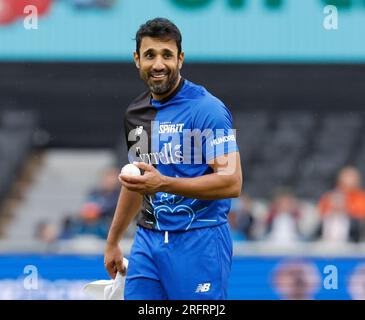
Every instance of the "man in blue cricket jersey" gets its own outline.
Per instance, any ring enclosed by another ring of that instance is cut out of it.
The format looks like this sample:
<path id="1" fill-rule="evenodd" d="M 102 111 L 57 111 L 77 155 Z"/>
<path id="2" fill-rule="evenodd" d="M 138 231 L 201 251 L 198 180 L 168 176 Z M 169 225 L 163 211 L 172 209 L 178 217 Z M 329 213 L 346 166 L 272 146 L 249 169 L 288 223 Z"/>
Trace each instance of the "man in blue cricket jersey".
<path id="1" fill-rule="evenodd" d="M 104 262 L 109 275 L 114 279 L 118 271 L 125 275 L 126 270 L 122 264 L 123 255 L 118 244 L 128 226 L 138 213 L 137 228 L 130 256 L 125 289 L 125 299 L 141 300 L 146 299 L 226 299 L 228 281 L 232 258 L 232 242 L 227 222 L 227 218 L 232 198 L 240 196 L 242 185 L 241 165 L 230 113 L 223 103 L 202 87 L 182 78 L 180 74 L 184 58 L 181 48 L 181 35 L 179 29 L 170 21 L 161 17 L 148 21 L 140 27 L 136 35 L 136 49 L 134 60 L 142 79 L 150 89 L 134 100 L 127 109 L 124 122 L 130 162 L 134 162 L 144 174 L 140 176 L 119 176 L 122 187 L 107 241 Z"/>

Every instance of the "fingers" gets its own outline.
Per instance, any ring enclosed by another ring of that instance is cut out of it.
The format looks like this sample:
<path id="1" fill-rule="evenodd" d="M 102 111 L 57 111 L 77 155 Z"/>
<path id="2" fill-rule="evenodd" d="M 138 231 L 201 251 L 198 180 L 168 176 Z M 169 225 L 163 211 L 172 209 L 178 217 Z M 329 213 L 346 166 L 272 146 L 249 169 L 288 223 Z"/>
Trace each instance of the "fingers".
<path id="1" fill-rule="evenodd" d="M 144 192 L 145 188 L 144 190 L 144 185 L 132 184 L 122 181 L 122 186 L 127 188 L 128 189 L 132 191 L 139 192 Z"/>
<path id="2" fill-rule="evenodd" d="M 115 264 L 113 263 L 115 262 L 111 262 L 109 263 L 105 263 L 105 267 L 109 275 L 112 279 L 115 279 L 117 272 L 118 271 Z"/>
<path id="3" fill-rule="evenodd" d="M 126 274 L 126 268 L 123 264 L 123 261 L 121 260 L 117 260 L 117 261 L 105 264 L 105 267 L 109 275 L 112 279 L 115 279 L 117 272 L 121 273 L 124 277 Z"/>
<path id="4" fill-rule="evenodd" d="M 116 263 L 116 267 L 119 273 L 121 273 L 124 277 L 126 273 L 126 269 L 124 265 L 123 266 L 123 262 L 122 260 L 118 260 Z"/>
<path id="5" fill-rule="evenodd" d="M 131 176 L 119 175 L 118 178 L 121 183 L 124 181 L 125 182 L 138 184 L 136 183 L 142 183 L 146 182 L 146 177 L 144 176 Z"/>
<path id="6" fill-rule="evenodd" d="M 151 165 L 148 164 L 144 162 L 134 162 L 132 163 L 138 167 L 138 168 L 148 172 L 153 171 L 156 169 Z"/>

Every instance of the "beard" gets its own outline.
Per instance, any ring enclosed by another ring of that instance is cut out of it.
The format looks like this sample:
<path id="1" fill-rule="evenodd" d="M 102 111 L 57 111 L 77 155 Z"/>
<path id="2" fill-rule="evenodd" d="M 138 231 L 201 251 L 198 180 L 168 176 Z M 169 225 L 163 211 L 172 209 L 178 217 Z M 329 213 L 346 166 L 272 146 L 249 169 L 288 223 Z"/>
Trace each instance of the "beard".
<path id="1" fill-rule="evenodd" d="M 153 73 L 159 73 L 157 72 L 143 72 L 140 68 L 140 76 L 141 78 L 146 84 L 149 88 L 151 92 L 157 95 L 162 95 L 167 93 L 173 89 L 177 82 L 179 78 L 179 70 L 180 69 L 177 68 L 173 69 L 168 69 L 164 72 L 167 76 L 166 78 L 161 81 L 156 81 L 152 78 Z"/>

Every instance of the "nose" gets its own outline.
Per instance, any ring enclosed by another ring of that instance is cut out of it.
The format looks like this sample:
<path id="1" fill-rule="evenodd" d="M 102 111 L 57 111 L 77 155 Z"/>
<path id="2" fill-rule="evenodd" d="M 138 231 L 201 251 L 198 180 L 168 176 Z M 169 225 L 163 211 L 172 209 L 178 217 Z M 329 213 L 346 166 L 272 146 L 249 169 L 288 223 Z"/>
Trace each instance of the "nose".
<path id="1" fill-rule="evenodd" d="M 157 56 L 153 64 L 153 69 L 157 71 L 160 71 L 164 69 L 165 67 L 161 58 L 162 57 Z"/>

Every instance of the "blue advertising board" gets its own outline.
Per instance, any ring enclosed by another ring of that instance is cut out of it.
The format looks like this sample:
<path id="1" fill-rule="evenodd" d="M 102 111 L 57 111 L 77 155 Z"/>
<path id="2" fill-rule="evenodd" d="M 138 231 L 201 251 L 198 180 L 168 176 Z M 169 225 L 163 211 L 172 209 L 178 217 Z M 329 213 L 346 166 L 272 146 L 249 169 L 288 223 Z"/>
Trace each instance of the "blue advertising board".
<path id="1" fill-rule="evenodd" d="M 308 299 L 331 300 L 365 299 L 365 258 L 351 257 L 333 257 L 329 258 L 313 257 L 292 258 L 280 256 L 271 257 L 263 256 L 234 256 L 229 287 L 229 299 L 239 300 L 244 299 L 272 300 L 281 299 Z M 99 255 L 0 255 L 0 299 L 50 299 L 55 300 L 62 299 L 90 299 L 82 291 L 83 286 L 90 281 L 109 279 L 103 265 L 103 257 Z"/>

